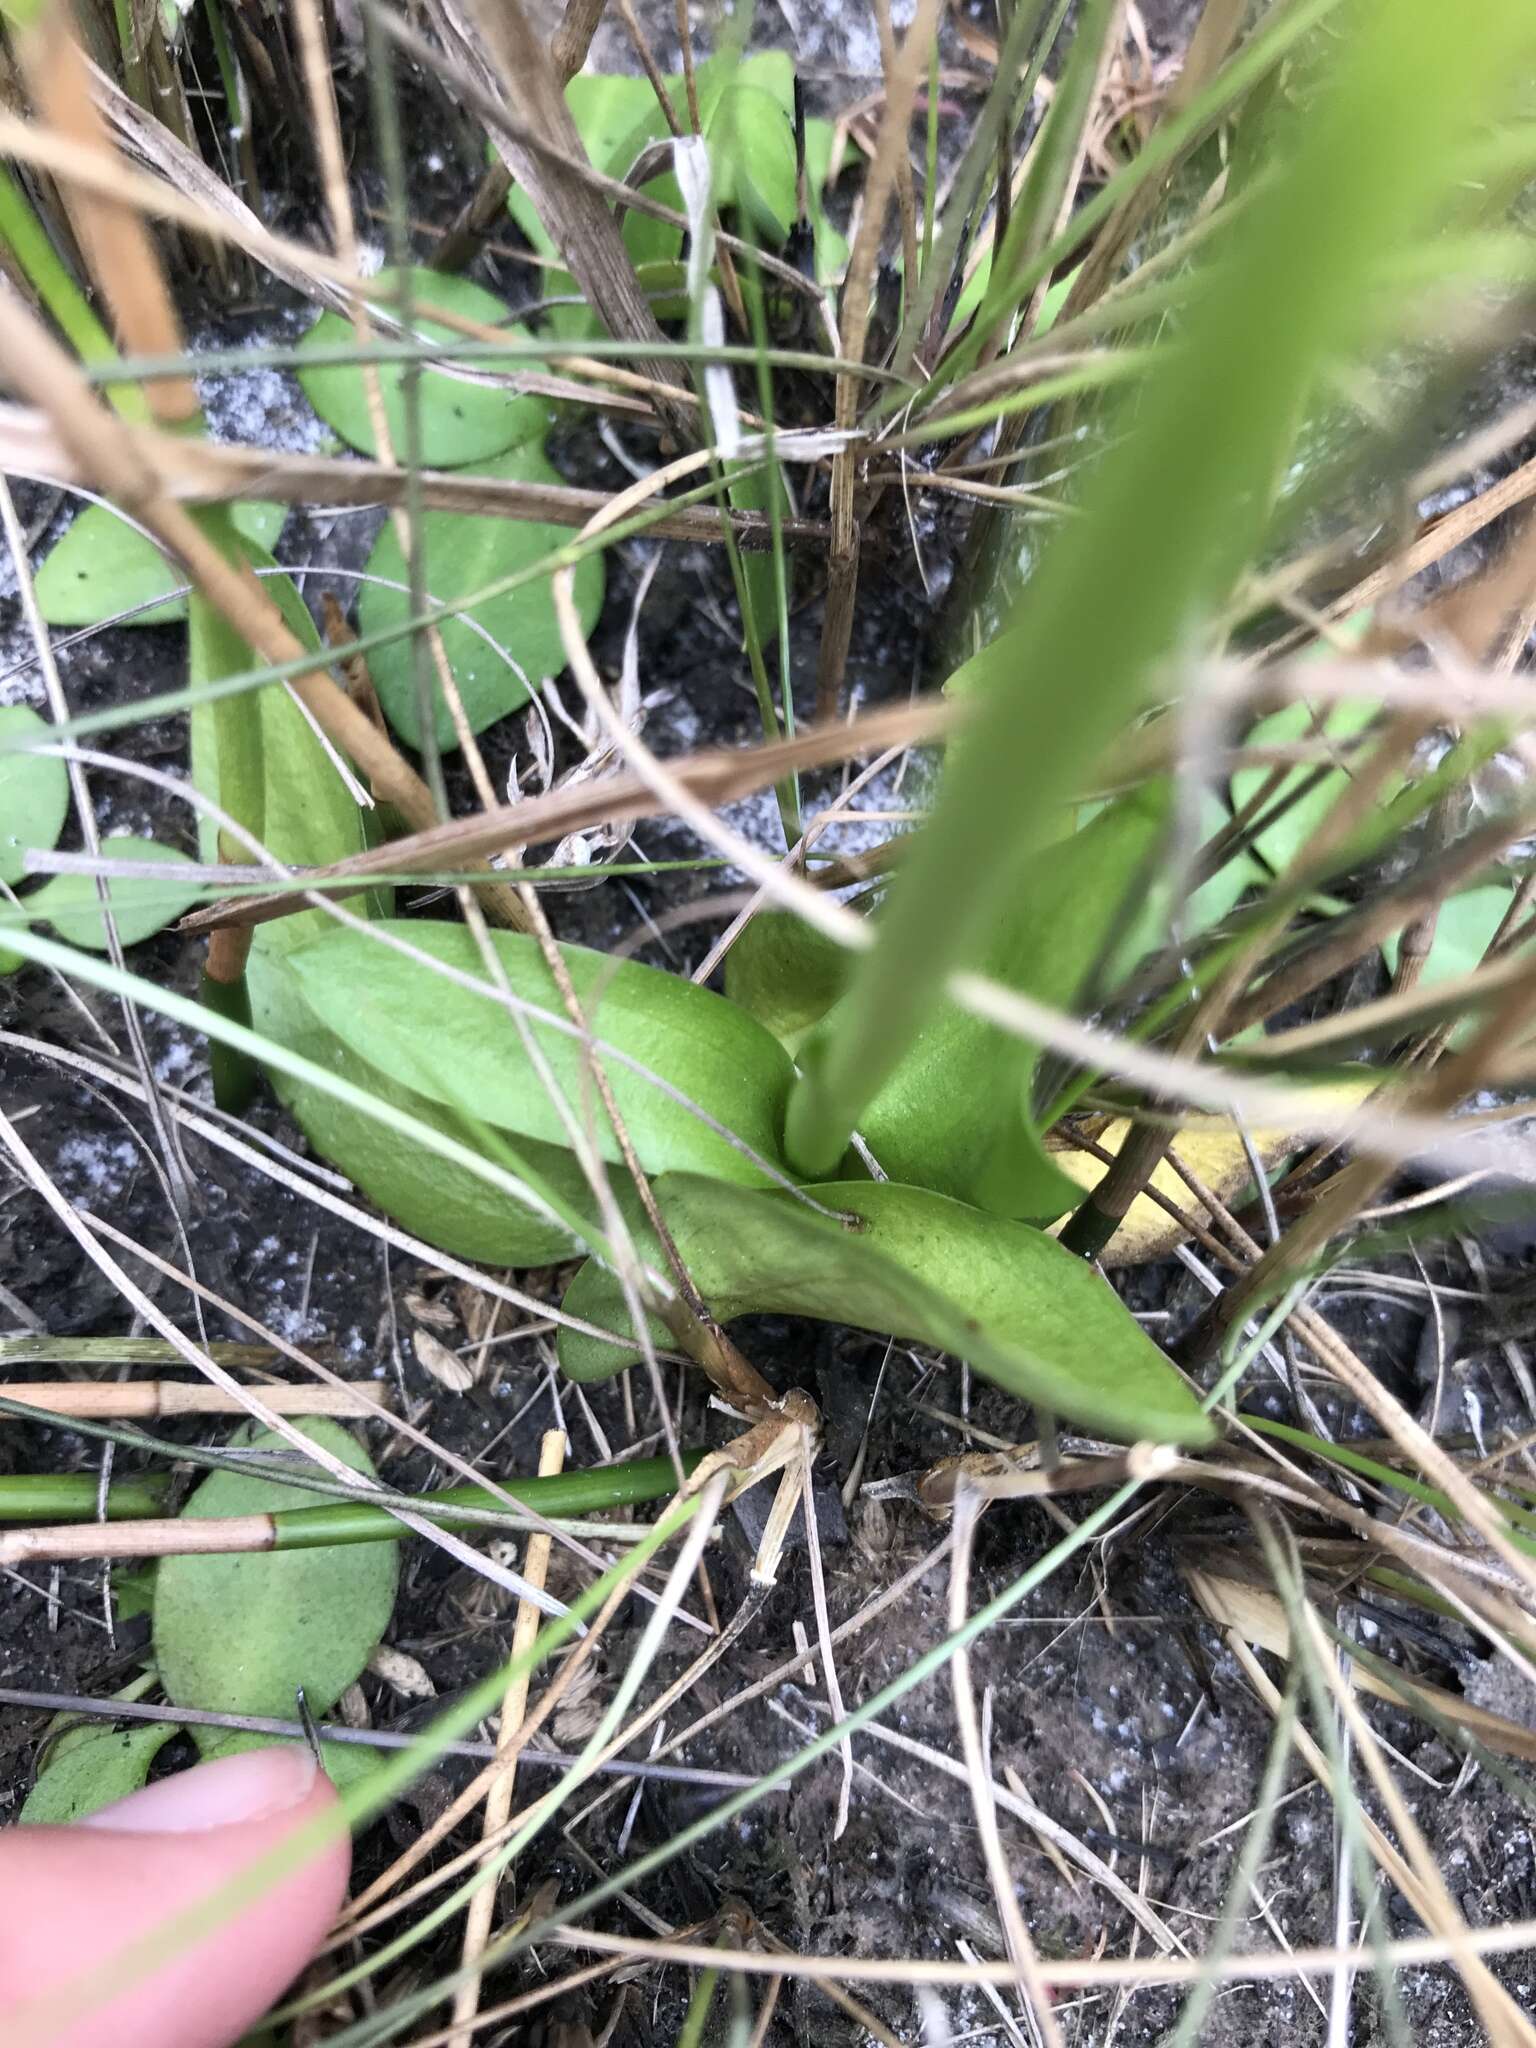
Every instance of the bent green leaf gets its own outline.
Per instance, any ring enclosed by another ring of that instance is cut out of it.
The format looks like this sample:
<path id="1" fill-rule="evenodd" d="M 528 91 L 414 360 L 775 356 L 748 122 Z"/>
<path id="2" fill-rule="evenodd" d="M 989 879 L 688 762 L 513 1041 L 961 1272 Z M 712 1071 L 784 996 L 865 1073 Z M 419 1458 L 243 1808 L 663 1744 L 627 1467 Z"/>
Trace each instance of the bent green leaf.
<path id="1" fill-rule="evenodd" d="M 440 1250 L 494 1266 L 517 1268 L 548 1264 L 572 1256 L 576 1235 L 488 1185 L 470 1170 L 402 1137 L 372 1116 L 303 1081 L 268 1068 L 274 1088 L 316 1152 L 328 1160 L 399 1225 Z M 290 1050 L 361 1083 L 378 1100 L 462 1141 L 466 1136 L 461 1119 L 360 1058 L 327 1029 L 304 1000 L 284 957 L 256 950 L 247 971 L 254 1027 Z M 589 1190 L 572 1153 L 525 1137 L 517 1142 L 518 1158 L 578 1213 L 585 1213 Z"/>
<path id="2" fill-rule="evenodd" d="M 543 436 L 550 416 L 547 401 L 520 395 L 468 375 L 429 368 L 419 383 L 420 459 L 430 467 L 452 467 L 485 461 L 520 443 Z M 298 370 L 299 380 L 315 412 L 351 446 L 368 455 L 378 454 L 363 373 L 360 365 L 311 363 Z M 511 341 L 527 340 L 526 331 L 512 323 L 506 304 L 464 278 L 419 268 L 411 273 L 413 303 L 498 328 Z M 403 461 L 407 447 L 407 414 L 401 390 L 402 366 L 383 362 L 377 370 L 385 414 L 396 457 Z M 308 332 L 301 346 L 309 350 L 352 346 L 355 340 L 351 322 L 328 310 Z M 386 323 L 398 301 L 397 273 L 385 270 L 375 279 L 369 302 L 380 313 L 379 329 L 388 338 L 395 330 Z M 411 318 L 412 338 L 451 345 L 466 337 L 423 313 Z"/>
<path id="3" fill-rule="evenodd" d="M 874 1330 L 961 1356 L 1007 1391 L 1082 1425 L 1117 1437 L 1201 1445 L 1214 1432 L 1189 1389 L 1101 1276 L 1039 1231 L 922 1189 L 887 1183 L 840 1182 L 805 1191 L 852 1220 L 847 1224 L 817 1213 L 788 1193 L 729 1188 L 674 1174 L 656 1187 L 662 1213 L 705 1303 L 722 1322 L 751 1311 L 797 1314 Z M 622 1300 L 611 1273 L 589 1260 L 566 1293 L 566 1310 L 617 1332 L 624 1328 Z M 577 1381 L 605 1377 L 633 1360 L 633 1345 L 609 1346 L 564 1327 L 557 1341 L 562 1368 Z"/>
<path id="4" fill-rule="evenodd" d="M 472 934 L 459 925 L 386 921 L 373 929 L 426 953 L 428 962 L 415 961 L 362 933 L 338 931 L 288 956 L 299 994 L 319 1023 L 369 1069 L 443 1107 L 524 1139 L 563 1147 L 569 1133 L 495 991 L 488 983 Z M 689 1169 L 752 1185 L 767 1175 L 721 1133 L 730 1132 L 777 1169 L 790 1063 L 778 1041 L 727 999 L 659 970 L 570 945 L 560 950 L 642 1165 L 649 1172 Z M 593 1091 L 582 1046 L 567 1024 L 557 988 L 534 938 L 500 931 L 491 938 L 513 996 L 539 1008 L 531 1033 L 568 1105 L 590 1126 L 599 1153 L 613 1164 L 622 1156 Z M 434 971 L 431 961 L 472 980 L 473 987 Z M 718 1130 L 678 1099 L 679 1093 L 704 1112 Z"/>
<path id="5" fill-rule="evenodd" d="M 238 774 L 232 781 L 220 756 L 220 726 L 214 703 L 195 703 L 191 717 L 193 778 L 197 787 L 236 815 L 249 804 L 261 821 L 261 840 L 277 859 L 291 866 L 327 865 L 359 854 L 368 845 L 364 819 L 338 769 L 288 688 L 274 683 L 253 693 L 260 720 L 260 748 L 244 751 L 258 756 L 263 785 L 256 802 Z M 237 645 L 216 629 L 205 631 L 200 607 L 189 640 L 192 684 L 218 681 L 246 665 Z M 285 951 L 332 927 L 323 912 L 313 911 L 269 922 L 257 928 L 252 954 Z M 263 587 L 303 645 L 318 652 L 321 644 L 312 617 L 289 576 L 273 573 L 263 576 Z M 200 850 L 205 861 L 219 859 L 218 835 L 207 819 L 200 822 Z M 272 557 L 249 542 L 243 549 L 254 570 L 276 571 Z M 355 914 L 375 899 L 372 894 L 345 899 Z"/>
<path id="6" fill-rule="evenodd" d="M 25 872 L 25 854 L 31 850 L 50 850 L 55 845 L 67 814 L 69 801 L 68 773 L 64 761 L 56 756 L 24 751 L 0 752 L 0 882 L 13 886 Z M 0 740 L 23 743 L 47 738 L 49 724 L 27 705 L 0 706 Z"/>
<path id="7" fill-rule="evenodd" d="M 471 730 L 477 732 L 523 704 L 544 678 L 564 670 L 566 658 L 553 603 L 551 576 L 545 575 L 469 608 L 440 626 L 444 651 Z M 452 605 L 502 577 L 536 566 L 569 537 L 563 530 L 534 520 L 428 511 L 416 529 L 428 598 Z M 412 615 L 409 568 L 393 523 L 386 522 L 368 560 L 367 574 L 382 580 L 363 584 L 358 603 L 359 631 L 366 636 L 399 627 Z M 392 727 L 412 747 L 422 742 L 412 641 L 404 635 L 372 650 L 369 671 Z M 527 443 L 478 468 L 477 474 L 526 482 L 560 484 L 564 480 L 535 443 Z M 584 634 L 596 623 L 605 589 L 602 556 L 592 553 L 574 571 L 574 596 Z M 446 753 L 460 744 L 452 719 L 439 693 L 436 716 L 437 746 Z"/>
<path id="8" fill-rule="evenodd" d="M 847 984 L 850 956 L 846 950 L 788 911 L 767 908 L 754 915 L 725 957 L 725 988 L 728 998 L 749 1013 L 778 1038 L 791 1056 L 840 996 Z"/>
<path id="9" fill-rule="evenodd" d="M 176 1704 L 224 1712 L 293 1718 L 296 1689 L 302 1686 L 311 1712 L 321 1717 L 362 1670 L 388 1625 L 397 1586 L 399 1546 L 388 1542 L 325 1550 L 164 1558 L 157 1571 L 153 1624 L 155 1655 L 165 1693 Z M 235 1472 L 216 1472 L 196 1489 L 182 1512 L 190 1520 L 327 1504 L 327 1496 Z M 373 1463 L 340 1425 L 323 1420 L 304 1424 L 303 1433 L 358 1471 L 373 1476 Z M 248 1440 L 243 1432 L 238 1440 L 254 1451 L 294 1456 L 285 1440 L 265 1431 Z M 195 1727 L 192 1734 L 205 1754 L 228 1738 L 226 1730 Z"/>

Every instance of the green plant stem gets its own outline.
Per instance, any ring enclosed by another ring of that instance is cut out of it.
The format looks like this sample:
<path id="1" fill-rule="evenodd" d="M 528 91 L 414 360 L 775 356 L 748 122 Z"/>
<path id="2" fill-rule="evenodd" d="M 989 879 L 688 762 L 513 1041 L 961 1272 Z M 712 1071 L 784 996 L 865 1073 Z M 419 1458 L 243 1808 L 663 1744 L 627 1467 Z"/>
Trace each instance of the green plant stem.
<path id="1" fill-rule="evenodd" d="M 507 1481 L 501 1489 L 518 1503 L 545 1517 L 571 1517 L 667 1497 L 677 1489 L 671 1458 L 660 1457 L 591 1470 Z M 278 1551 L 399 1539 L 410 1533 L 387 1511 L 361 1504 L 276 1511 L 270 1517 L 276 1533 L 273 1548 Z M 456 1518 L 454 1509 L 506 1513 L 505 1503 L 484 1488 L 462 1485 L 423 1495 L 416 1505 L 437 1524 L 450 1529 L 469 1525 L 469 1517 Z M 701 1450 L 684 1454 L 685 1469 L 693 1471 L 705 1455 Z"/>
<path id="2" fill-rule="evenodd" d="M 258 1076 L 256 1065 L 247 1056 L 215 1039 L 209 1045 L 210 1076 L 216 1105 L 228 1114 L 241 1116 L 255 1094 Z M 248 1027 L 251 1022 L 251 1009 L 245 977 L 227 983 L 205 972 L 201 977 L 199 998 L 203 1006 L 234 1022 Z"/>
<path id="3" fill-rule="evenodd" d="M 926 278 L 930 266 L 934 233 L 938 168 L 940 65 L 939 37 L 935 37 L 930 55 L 926 120 L 923 206 L 920 277 Z"/>
<path id="4" fill-rule="evenodd" d="M 501 1489 L 519 1506 L 545 1519 L 570 1519 L 668 1497 L 676 1490 L 675 1472 L 670 1458 L 660 1457 L 543 1478 L 511 1479 Z M 262 1518 L 271 1524 L 273 1552 L 402 1540 L 410 1534 L 388 1507 L 343 1500 L 335 1505 L 273 1511 Z M 92 1474 L 18 1476 L 0 1480 L 0 1525 L 86 1522 L 96 1517 L 99 1487 Z M 390 1495 L 390 1499 L 450 1530 L 506 1523 L 512 1511 L 498 1494 L 470 1483 L 415 1496 Z M 170 1481 L 162 1475 L 151 1474 L 113 1484 L 107 1495 L 106 1518 L 117 1522 L 156 1519 L 165 1513 Z M 315 1490 L 305 1473 L 220 1460 L 216 1470 L 252 1470 L 265 1479 Z M 684 1470 L 694 1471 L 706 1453 L 696 1450 L 683 1453 Z M 217 1533 L 219 1517 L 198 1524 Z"/>
<path id="5" fill-rule="evenodd" d="M 1460 1520 L 1459 1511 L 1443 1491 L 1344 1445 L 1327 1441 L 1302 1429 L 1245 1413 L 1240 1419 L 1258 1433 L 1322 1459 L 1327 1462 L 1422 1503 L 1448 1519 Z M 1494 1497 L 1492 1503 L 1510 1524 L 1510 1541 L 1536 1556 L 1536 1515 Z"/>
<path id="6" fill-rule="evenodd" d="M 84 292 L 68 271 L 12 170 L 0 163 L 0 237 L 51 318 L 88 368 L 111 370 L 119 360 L 114 344 L 89 304 Z M 148 424 L 150 410 L 141 392 L 132 384 L 107 382 L 105 395 L 123 418 Z"/>
<path id="7" fill-rule="evenodd" d="M 156 111 L 151 102 L 148 72 L 135 30 L 130 0 L 114 0 L 114 15 L 125 84 L 131 97 L 144 112 L 154 117 Z"/>
<path id="8" fill-rule="evenodd" d="M 0 1480 L 0 1524 L 32 1524 L 85 1521 L 96 1516 L 100 1484 L 93 1473 L 49 1475 L 16 1475 Z M 112 1483 L 105 1495 L 105 1517 L 110 1521 L 152 1518 L 164 1513 L 170 1480 L 157 1474 Z"/>

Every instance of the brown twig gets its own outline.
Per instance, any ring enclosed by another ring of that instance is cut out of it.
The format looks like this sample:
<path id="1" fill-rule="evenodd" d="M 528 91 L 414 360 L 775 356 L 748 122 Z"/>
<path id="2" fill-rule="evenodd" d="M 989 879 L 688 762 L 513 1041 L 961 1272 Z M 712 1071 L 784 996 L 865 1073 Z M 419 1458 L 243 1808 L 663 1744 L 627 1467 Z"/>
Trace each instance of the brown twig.
<path id="1" fill-rule="evenodd" d="M 471 263 L 503 210 L 512 187 L 512 173 L 504 162 L 489 166 L 479 184 L 445 233 L 430 260 L 431 268 L 445 272 L 461 271 Z M 604 10 L 605 0 L 566 0 L 565 10 L 551 44 L 551 67 L 562 88 L 581 70 Z"/>
<path id="2" fill-rule="evenodd" d="M 467 866 L 488 854 L 557 838 L 590 825 L 651 816 L 666 808 L 670 798 L 636 771 L 620 769 L 596 784 L 578 785 L 428 829 L 324 868 L 309 870 L 302 877 L 304 888 L 349 889 L 370 876 Z M 873 714 L 826 731 L 815 727 L 790 739 L 746 750 L 718 749 L 669 763 L 669 774 L 698 799 L 718 806 L 773 783 L 790 770 L 812 768 L 893 745 L 916 744 L 950 733 L 963 719 L 963 709 L 949 702 L 931 699 Z M 305 908 L 300 892 L 283 893 L 209 906 L 189 914 L 177 929 L 199 931 L 226 924 L 264 922 Z"/>
<path id="3" fill-rule="evenodd" d="M 492 125 L 492 139 L 508 170 L 527 193 L 547 233 L 595 313 L 614 336 L 643 344 L 663 338 L 614 217 L 589 183 L 567 166 L 591 166 L 545 49 L 518 0 L 431 0 L 431 11 L 448 42 L 529 133 L 551 146 L 542 150 L 515 138 L 510 125 Z M 691 443 L 695 432 L 692 410 L 682 398 L 682 378 L 672 361 L 642 356 L 639 367 L 657 382 L 656 403 L 668 427 L 682 444 Z"/>
<path id="4" fill-rule="evenodd" d="M 850 256 L 842 304 L 840 353 L 850 360 L 862 362 L 868 337 L 873 289 L 888 202 L 908 150 L 908 131 L 916 89 L 936 32 L 937 0 L 918 0 L 913 19 L 899 50 L 892 49 L 886 80 L 886 103 L 876 153 L 867 179 L 859 227 Z M 856 457 L 851 446 L 834 456 L 831 487 L 832 541 L 829 557 L 827 594 L 817 672 L 817 718 L 824 721 L 836 716 L 850 643 L 858 576 L 858 536 L 855 515 Z M 835 425 L 846 432 L 855 426 L 859 399 L 859 380 L 844 372 L 836 382 Z"/>

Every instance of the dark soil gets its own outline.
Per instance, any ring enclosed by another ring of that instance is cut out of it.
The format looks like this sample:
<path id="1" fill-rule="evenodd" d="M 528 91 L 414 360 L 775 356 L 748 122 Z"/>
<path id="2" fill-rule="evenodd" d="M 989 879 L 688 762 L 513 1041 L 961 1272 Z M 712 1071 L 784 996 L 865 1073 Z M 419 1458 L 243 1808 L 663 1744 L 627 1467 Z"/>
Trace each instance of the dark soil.
<path id="1" fill-rule="evenodd" d="M 1251 1808 L 1271 1731 L 1245 1680 L 1188 1598 L 1177 1565 L 1182 1545 L 1243 1540 L 1223 1510 L 1179 1494 L 1156 1494 L 1125 1536 L 1084 1553 L 975 1646 L 974 1681 L 989 1700 L 993 1762 L 1148 1897 L 1173 1931 L 1198 1950 L 1226 1901 L 1241 1834 L 1224 1832 Z M 468 1396 L 447 1396 L 413 1360 L 406 1295 L 435 1287 L 434 1275 L 198 1138 L 187 1139 L 193 1208 L 177 1217 L 138 1104 L 50 1059 L 47 1046 L 101 1054 L 81 1003 L 119 1048 L 109 1063 L 131 1077 L 114 1006 L 27 968 L 0 985 L 0 1102 L 65 1193 L 272 1329 L 350 1371 L 397 1380 L 420 1427 L 499 1476 L 527 1471 L 562 1398 L 538 1338 L 496 1347 L 488 1374 Z M 848 1832 L 833 1842 L 840 1772 L 834 1756 L 648 1881 L 642 1903 L 675 1926 L 706 1920 L 734 1898 L 794 1950 L 955 1960 L 963 1941 L 988 1958 L 1004 1949 L 966 1789 L 925 1762 L 861 1737 Z M 865 1482 L 907 1473 L 965 1447 L 963 1407 L 980 1444 L 1028 1437 L 1030 1415 L 959 1368 L 823 1325 L 761 1321 L 743 1339 L 771 1380 L 811 1391 L 827 1423 L 819 1507 L 834 1624 L 867 1603 L 938 1542 L 940 1531 L 901 1500 L 859 1498 L 843 1528 L 836 1498 L 869 1427 Z M 724 563 L 713 550 L 669 547 L 644 611 L 643 675 L 652 699 L 647 737 L 663 752 L 755 732 Z M 1407 1717 L 1382 1711 L 1377 1725 L 1420 1774 L 1399 1779 L 1472 1926 L 1536 1914 L 1536 1845 L 1512 1796 Z M 126 1682 L 145 1650 L 143 1619 L 110 1624 L 99 1568 L 8 1575 L 0 1589 L 0 1683 L 103 1694 Z M 1529 1426 L 1509 1357 L 1533 1319 L 1522 1245 L 1488 1249 L 1479 1271 L 1456 1249 L 1425 1253 L 1430 1281 L 1456 1290 L 1441 1427 Z M 128 1331 L 118 1294 L 9 1170 L 0 1170 L 0 1277 L 29 1322 L 60 1336 Z M 511 1623 L 499 1597 L 435 1550 L 411 1544 L 391 1637 L 451 1697 L 504 1657 Z M 1332 1940 L 1334 1827 L 1327 1801 L 1296 1771 L 1254 1898 L 1238 1901 L 1241 1947 Z M 1004 1816 L 1003 1833 L 1028 1926 L 1045 1956 L 1128 1953 L 1134 1926 L 1098 1886 L 1066 1883 L 1028 1830 Z M 906 556 L 865 589 L 849 676 L 857 700 L 898 699 L 925 680 L 928 619 Z M 1437 1363 L 1421 1293 L 1337 1294 L 1325 1303 L 1353 1345 L 1412 1406 L 1431 1401 Z M 143 699 L 182 678 L 180 628 L 89 634 L 60 654 L 74 710 Z M 689 1745 L 688 1763 L 756 1775 L 825 1723 L 825 1702 L 800 1679 L 784 1682 Z M 787 7 L 759 12 L 758 34 L 795 45 L 816 92 L 832 106 L 873 85 L 879 62 L 872 19 Z M 747 1637 L 668 1720 L 671 1731 L 782 1662 L 813 1609 L 805 1551 L 793 1548 Z M 946 1632 L 947 1572 L 940 1565 L 838 1655 L 844 1697 L 864 1700 Z M 645 878 L 549 900 L 561 936 L 609 945 L 706 892 L 697 876 Z M 1300 1985 L 1236 1984 L 1213 2002 L 1201 2038 L 1214 2044 L 1305 2044 L 1326 2038 L 1324 2014 Z M 609 1799 L 571 1844 L 545 1839 L 516 1872 L 517 1896 L 553 1875 L 567 1897 L 619 1864 L 629 1793 Z M 267 372 L 211 394 L 229 434 L 305 446 L 314 426 L 291 379 Z M 978 1533 L 972 1605 L 1010 1584 L 1060 1533 L 1036 1506 L 991 1511 Z M 1069 2041 L 1154 2043 L 1174 2022 L 1176 1998 L 1144 1992 L 1062 2007 Z M 310 569 L 310 600 L 365 557 L 370 520 L 295 515 L 277 553 Z M 417 211 L 446 220 L 464 189 L 461 139 L 426 85 L 406 79 L 408 111 L 443 146 L 422 152 Z M 1423 1968 L 1397 1980 L 1409 2039 L 1459 2048 L 1479 2035 L 1452 1974 Z M 124 779 L 94 775 L 102 825 L 190 845 L 189 812 Z M 870 2037 L 812 1988 L 790 1981 L 768 2040 L 830 2048 Z M 93 1469 L 99 1449 L 78 1436 L 10 1424 L 0 1436 L 0 1472 Z M 1130 1276 L 1127 1297 L 1167 1342 L 1206 1298 L 1174 1262 Z M 632 1990 L 614 2048 L 675 2040 L 681 2007 L 676 1971 Z M 462 1778 L 446 1766 L 358 1844 L 359 1873 L 377 1870 Z M 1461 1642 L 1400 1635 L 1379 1609 L 1364 1619 L 1383 1647 L 1445 1683 L 1479 1682 Z M 888 1725 L 948 1757 L 959 1751 L 947 1678 L 908 1693 Z M 662 1841 L 714 1799 L 685 1786 L 647 1787 L 627 1838 L 630 1858 Z M 143 1020 L 158 1079 L 207 1100 L 202 1044 L 149 1015 Z M 0 1818 L 26 1795 L 43 1717 L 0 1717 Z M 616 673 L 640 554 L 611 555 L 608 605 L 593 649 Z M 290 331 L 303 322 L 268 297 L 202 324 L 208 342 Z M 819 617 L 818 564 L 803 563 L 793 646 L 797 688 L 812 691 Z M 722 1614 L 746 1595 L 752 1543 L 734 1519 L 709 1564 Z M 0 699 L 40 695 L 13 604 L 0 620 Z M 179 768 L 185 742 L 178 722 L 161 719 L 113 736 L 127 757 Z M 575 481 L 617 486 L 623 472 L 597 440 L 574 433 L 558 457 Z M 1393 2019 L 1368 1971 L 1355 1982 L 1348 2039 L 1392 2040 Z M 190 990 L 197 972 L 190 948 L 166 935 L 138 951 L 138 970 Z M 1002 2037 L 997 2010 L 979 1994 L 944 1994 L 953 2038 Z M 445 1477 L 378 1429 L 372 1446 L 392 1484 L 421 1488 Z M 706 922 L 644 939 L 648 958 L 686 968 L 715 930 Z M 415 1727 L 426 1713 L 371 1675 L 362 1682 L 374 1726 Z M 922 2037 L 912 1993 L 875 1988 L 866 2002 L 901 2039 Z M 493 775 L 530 754 L 517 718 L 487 738 Z M 183 1292 L 130 1258 L 132 1277 L 191 1331 Z M 694 850 L 679 830 L 651 823 L 634 834 L 640 853 L 670 858 Z M 1527 1955 L 1493 1965 L 1519 2001 L 1536 2010 L 1536 1966 Z M 603 1455 L 583 1408 L 565 1396 L 574 1464 Z M 594 1421 L 615 1445 L 625 1440 L 617 1389 L 591 1391 Z M 738 808 L 737 822 L 773 844 L 776 823 L 770 797 Z M 1143 12 L 1169 42 L 1198 8 L 1180 1 Z M 725 1431 L 695 1392 L 684 1438 L 719 1440 Z M 302 1152 L 302 1139 L 267 1099 L 250 1121 Z M 605 1669 L 618 1670 L 644 1616 L 632 1611 L 608 1642 Z M 934 519 L 925 546 L 941 571 L 960 534 Z M 209 1306 L 207 1337 L 248 1337 L 243 1321 Z M 490 255 L 482 276 L 515 297 L 517 266 Z M 577 1999 L 550 2016 L 598 2024 L 607 2002 Z M 1283 1382 L 1258 1380 L 1253 1404 L 1291 1413 Z M 43 520 L 38 556 L 62 524 L 35 493 L 22 513 Z M 1359 1419 L 1318 1386 L 1328 1421 L 1346 1435 Z M 1412 1258 L 1382 1260 L 1387 1285 L 1420 1280 Z M 911 779 L 870 792 L 871 807 L 913 800 Z M 671 6 L 641 8 L 669 55 Z M 455 1959 L 456 1941 L 412 1958 L 423 1971 Z M 1405 1902 L 1384 1902 L 1394 1931 L 1414 1928 Z M 628 64 L 612 23 L 599 55 Z"/>

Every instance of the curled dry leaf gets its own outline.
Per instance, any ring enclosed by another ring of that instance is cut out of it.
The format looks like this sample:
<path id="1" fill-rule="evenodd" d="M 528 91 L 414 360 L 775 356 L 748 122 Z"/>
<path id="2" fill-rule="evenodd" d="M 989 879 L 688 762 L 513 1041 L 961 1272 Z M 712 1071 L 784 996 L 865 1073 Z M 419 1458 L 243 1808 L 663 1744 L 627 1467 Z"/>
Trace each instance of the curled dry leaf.
<path id="1" fill-rule="evenodd" d="M 447 1302 L 432 1299 L 417 1291 L 408 1291 L 403 1298 L 403 1304 L 415 1322 L 439 1331 L 450 1331 L 459 1327 L 459 1316 Z"/>
<path id="2" fill-rule="evenodd" d="M 470 1367 L 428 1330 L 418 1327 L 412 1334 L 412 1344 L 418 1363 L 437 1382 L 451 1392 L 464 1393 L 474 1384 L 474 1374 Z"/>
<path id="3" fill-rule="evenodd" d="M 405 1652 L 387 1645 L 380 1645 L 370 1657 L 367 1669 L 407 1698 L 426 1700 L 438 1697 L 435 1685 L 419 1660 Z"/>
<path id="4" fill-rule="evenodd" d="M 1254 1647 L 1288 1660 L 1291 1646 L 1289 1622 L 1282 1602 L 1275 1592 L 1247 1577 L 1231 1576 L 1186 1559 L 1181 1564 L 1183 1575 L 1197 1602 L 1218 1626 L 1230 1629 Z M 1412 1711 L 1415 1701 L 1495 1752 L 1528 1761 L 1536 1760 L 1536 1733 L 1453 1692 L 1405 1673 L 1402 1689 L 1384 1681 L 1357 1660 L 1351 1664 L 1350 1681 L 1358 1691 Z"/>

